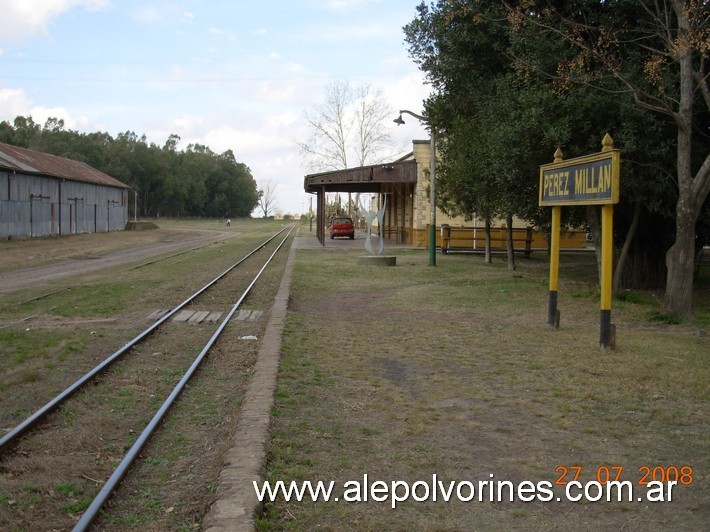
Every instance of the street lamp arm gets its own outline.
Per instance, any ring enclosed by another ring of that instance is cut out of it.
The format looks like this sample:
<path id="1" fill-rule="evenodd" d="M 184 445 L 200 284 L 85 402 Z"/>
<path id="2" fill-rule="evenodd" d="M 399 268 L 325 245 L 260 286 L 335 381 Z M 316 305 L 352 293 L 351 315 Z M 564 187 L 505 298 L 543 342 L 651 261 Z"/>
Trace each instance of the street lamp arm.
<path id="1" fill-rule="evenodd" d="M 408 110 L 400 110 L 399 113 L 402 114 L 408 114 L 420 120 L 428 123 L 429 119 L 428 117 L 420 115 Z"/>

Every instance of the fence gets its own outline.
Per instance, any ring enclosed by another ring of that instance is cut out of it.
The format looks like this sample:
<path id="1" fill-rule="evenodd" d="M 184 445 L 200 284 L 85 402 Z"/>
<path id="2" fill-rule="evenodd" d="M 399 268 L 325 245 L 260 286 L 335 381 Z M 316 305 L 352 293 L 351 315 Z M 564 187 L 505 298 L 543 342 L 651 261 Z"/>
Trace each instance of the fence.
<path id="1" fill-rule="evenodd" d="M 457 227 L 449 226 L 450 234 L 446 229 L 446 224 L 442 224 L 445 229 L 446 237 L 442 234 L 441 227 L 437 227 L 436 236 L 436 247 L 441 247 L 444 252 L 475 253 L 485 251 L 485 227 Z M 525 251 L 529 239 L 530 251 L 541 250 L 547 250 L 549 246 L 546 233 L 531 230 L 531 241 L 527 228 L 514 228 L 514 250 L 519 251 Z M 561 248 L 566 249 L 585 249 L 587 245 L 585 231 L 565 231 L 561 237 Z M 408 229 L 403 235 L 402 241 L 407 244 L 428 249 L 428 228 Z M 506 228 L 491 228 L 491 249 L 496 250 L 506 250 Z M 399 235 L 386 233 L 391 239 Z"/>
<path id="2" fill-rule="evenodd" d="M 452 227 L 442 224 L 441 229 L 441 243 L 442 253 L 457 252 L 469 252 L 485 251 L 485 227 Z M 513 250 L 524 252 L 528 257 L 534 249 L 548 249 L 548 241 L 545 234 L 529 228 L 512 228 Z M 566 231 L 561 238 L 561 247 L 568 249 L 586 249 L 586 233 L 582 231 Z M 507 228 L 490 228 L 491 250 L 505 250 L 507 246 Z"/>

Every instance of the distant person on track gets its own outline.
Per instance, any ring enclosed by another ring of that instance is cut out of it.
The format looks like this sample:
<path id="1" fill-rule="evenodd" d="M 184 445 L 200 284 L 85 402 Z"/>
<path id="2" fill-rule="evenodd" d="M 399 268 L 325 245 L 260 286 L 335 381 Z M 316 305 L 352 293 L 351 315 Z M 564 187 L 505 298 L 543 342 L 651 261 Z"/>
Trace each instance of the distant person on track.
<path id="1" fill-rule="evenodd" d="M 231 227 L 231 220 L 228 218 L 227 217 L 226 223 L 226 227 Z"/>

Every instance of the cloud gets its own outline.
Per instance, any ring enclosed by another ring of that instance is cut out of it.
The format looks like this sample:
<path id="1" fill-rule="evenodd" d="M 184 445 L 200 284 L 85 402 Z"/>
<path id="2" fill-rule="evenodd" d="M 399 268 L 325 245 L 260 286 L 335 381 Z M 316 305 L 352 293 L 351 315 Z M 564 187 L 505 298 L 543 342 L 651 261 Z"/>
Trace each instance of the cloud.
<path id="1" fill-rule="evenodd" d="M 67 109 L 60 107 L 49 108 L 40 106 L 35 106 L 31 108 L 29 113 L 37 124 L 43 125 L 48 118 L 55 118 L 64 120 L 65 129 L 69 129 L 82 132 L 98 129 L 91 125 L 90 120 L 85 116 L 73 116 Z"/>
<path id="2" fill-rule="evenodd" d="M 293 79 L 267 79 L 256 82 L 244 84 L 244 91 L 250 93 L 249 99 L 267 108 L 274 108 L 279 105 L 302 109 L 307 107 L 321 96 L 322 89 L 320 80 L 301 79 L 297 77 Z M 299 68 L 299 72 L 303 69 Z"/>
<path id="3" fill-rule="evenodd" d="M 47 36 L 49 23 L 55 18 L 76 7 L 82 7 L 87 10 L 97 10 L 105 8 L 109 5 L 109 0 L 4 0 L 1 7 L 3 18 L 3 30 L 0 34 L 0 41 L 15 41 L 25 38 L 30 38 L 38 34 Z"/>
<path id="4" fill-rule="evenodd" d="M 24 91 L 18 89 L 0 88 L 0 119 L 12 122 L 17 115 L 26 115 L 29 111 L 31 104 Z"/>
<path id="5" fill-rule="evenodd" d="M 44 125 L 48 118 L 55 118 L 64 120 L 65 128 L 80 131 L 85 131 L 95 129 L 91 124 L 89 119 L 85 116 L 74 116 L 70 111 L 63 107 L 47 107 L 34 105 L 24 92 L 20 89 L 0 88 L 0 120 L 4 120 L 12 123 L 17 116 L 30 116 L 36 124 Z"/>
<path id="6" fill-rule="evenodd" d="M 383 86 L 382 88 L 384 96 L 397 108 L 407 108 L 417 113 L 423 112 L 423 100 L 427 98 L 432 91 L 431 87 L 423 83 L 424 76 L 420 71 L 415 71 L 403 77 L 395 80 Z"/>

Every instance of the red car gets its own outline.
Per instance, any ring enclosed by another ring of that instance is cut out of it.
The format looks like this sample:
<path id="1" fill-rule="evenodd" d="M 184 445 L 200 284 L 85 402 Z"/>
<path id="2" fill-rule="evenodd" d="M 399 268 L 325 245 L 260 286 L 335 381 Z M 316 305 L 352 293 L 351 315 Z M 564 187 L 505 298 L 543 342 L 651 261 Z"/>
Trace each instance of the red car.
<path id="1" fill-rule="evenodd" d="M 337 217 L 332 219 L 329 230 L 330 238 L 332 239 L 337 236 L 340 237 L 348 237 L 353 240 L 355 232 L 353 221 L 350 217 Z"/>

